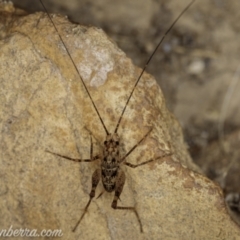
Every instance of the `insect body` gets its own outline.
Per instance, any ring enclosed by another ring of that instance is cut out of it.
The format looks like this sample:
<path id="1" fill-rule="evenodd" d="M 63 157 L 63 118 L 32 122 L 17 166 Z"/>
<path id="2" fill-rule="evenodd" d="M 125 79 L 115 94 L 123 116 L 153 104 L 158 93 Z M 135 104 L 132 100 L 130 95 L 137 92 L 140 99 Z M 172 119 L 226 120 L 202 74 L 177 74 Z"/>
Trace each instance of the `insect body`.
<path id="1" fill-rule="evenodd" d="M 119 148 L 119 137 L 117 133 L 112 134 L 108 134 L 104 143 L 103 157 L 102 159 L 98 156 L 93 156 L 93 147 L 92 138 L 91 136 L 90 159 L 77 159 L 71 158 L 67 156 L 62 155 L 46 150 L 48 152 L 66 159 L 77 162 L 91 162 L 97 160 L 101 160 L 100 168 L 95 170 L 92 176 L 92 188 L 90 194 L 89 193 L 90 198 L 87 204 L 81 217 L 73 229 L 74 232 L 83 218 L 92 200 L 95 196 L 95 191 L 98 184 L 101 178 L 105 191 L 110 192 L 115 191 L 115 195 L 111 206 L 115 209 L 124 210 L 130 210 L 134 212 L 138 220 L 140 227 L 140 231 L 143 232 L 143 229 L 141 221 L 137 211 L 136 211 L 135 207 L 127 207 L 117 206 L 117 202 L 122 192 L 125 181 L 125 172 L 121 169 L 120 164 L 123 163 L 129 167 L 134 168 L 148 163 L 161 158 L 171 155 L 173 153 L 167 153 L 157 158 L 151 159 L 147 161 L 135 165 L 125 161 L 126 157 L 148 136 L 152 129 L 150 129 L 144 137 L 135 145 L 131 149 L 124 157 L 120 157 Z"/>
<path id="2" fill-rule="evenodd" d="M 160 156 L 155 158 L 152 158 L 148 160 L 138 164 L 133 164 L 125 160 L 134 150 L 138 145 L 142 143 L 145 138 L 151 133 L 152 129 L 151 127 L 144 136 L 123 156 L 121 156 L 119 148 L 120 142 L 120 138 L 117 132 L 123 116 L 134 91 L 138 84 L 147 66 L 160 45 L 165 37 L 185 11 L 192 5 L 194 1 L 193 1 L 187 6 L 173 23 L 162 38 L 147 62 L 136 82 L 129 96 L 120 116 L 113 133 L 109 133 L 87 88 L 82 78 L 80 73 L 73 60 L 66 46 L 53 21 L 42 2 L 42 0 L 40 0 L 52 23 L 61 41 L 65 47 L 69 57 L 74 67 L 77 72 L 82 83 L 88 95 L 102 125 L 106 133 L 106 138 L 104 142 L 103 150 L 102 154 L 97 155 L 93 157 L 93 145 L 91 133 L 90 155 L 90 159 L 77 159 L 73 158 L 46 150 L 48 152 L 57 156 L 76 162 L 87 162 L 100 161 L 99 167 L 95 170 L 92 176 L 92 186 L 91 191 L 89 195 L 89 200 L 79 220 L 73 229 L 74 232 L 82 220 L 92 200 L 95 196 L 95 191 L 101 179 L 105 191 L 110 192 L 114 192 L 114 198 L 111 206 L 113 209 L 124 210 L 130 210 L 135 214 L 138 221 L 141 233 L 143 230 L 142 224 L 138 212 L 134 206 L 118 206 L 118 201 L 122 192 L 125 182 L 125 174 L 121 167 L 123 164 L 131 168 L 135 168 L 149 163 L 172 154 L 171 152 L 167 152 Z M 103 194 L 101 193 L 99 196 Z"/>

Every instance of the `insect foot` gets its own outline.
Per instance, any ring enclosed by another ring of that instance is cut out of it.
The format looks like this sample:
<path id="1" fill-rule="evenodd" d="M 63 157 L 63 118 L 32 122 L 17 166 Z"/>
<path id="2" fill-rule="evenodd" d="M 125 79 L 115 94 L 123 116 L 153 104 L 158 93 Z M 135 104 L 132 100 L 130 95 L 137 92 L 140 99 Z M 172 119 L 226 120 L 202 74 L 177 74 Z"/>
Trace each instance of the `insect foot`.
<path id="1" fill-rule="evenodd" d="M 0 100 L 1 131 L 0 154 L 0 199 L 1 215 L 0 220 L 1 232 L 5 229 L 37 229 L 38 233 L 44 230 L 61 230 L 64 239 L 194 239 L 217 239 L 217 235 L 224 239 L 237 239 L 239 232 L 238 228 L 228 216 L 218 187 L 204 176 L 196 172 L 197 168 L 192 162 L 187 152 L 179 125 L 167 108 L 162 92 L 153 77 L 145 72 L 142 76 L 131 97 L 123 115 L 122 113 L 141 71 L 131 61 L 100 29 L 73 24 L 65 17 L 58 15 L 51 16 L 81 76 L 76 71 L 62 42 L 45 11 L 27 15 L 21 11 L 5 11 L 0 23 L 4 26 L 0 41 L 0 79 L 1 89 Z M 117 124 L 122 114 L 121 123 Z M 87 89 L 92 99 L 88 96 Z"/>

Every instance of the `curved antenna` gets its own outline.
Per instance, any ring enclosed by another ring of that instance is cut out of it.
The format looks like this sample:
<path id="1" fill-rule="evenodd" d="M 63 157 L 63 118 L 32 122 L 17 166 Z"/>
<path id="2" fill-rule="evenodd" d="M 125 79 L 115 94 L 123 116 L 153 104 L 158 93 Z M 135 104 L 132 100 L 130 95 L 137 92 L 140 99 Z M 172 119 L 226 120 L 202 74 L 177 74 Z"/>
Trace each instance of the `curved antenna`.
<path id="1" fill-rule="evenodd" d="M 83 78 L 82 78 L 78 69 L 75 64 L 69 51 L 67 48 L 65 43 L 52 19 L 48 11 L 42 1 L 43 0 L 40 0 L 41 3 L 50 20 L 56 31 L 60 39 L 64 46 L 65 50 L 66 50 L 71 61 L 76 71 L 79 76 L 84 87 L 89 97 L 96 112 L 102 124 L 107 135 L 109 135 L 109 133 L 103 121 L 101 116 L 100 115 L 99 111 L 98 111 L 96 106 L 90 94 L 90 93 L 87 88 L 85 82 L 84 84 Z"/>
<path id="2" fill-rule="evenodd" d="M 196 0 L 192 0 L 185 8 L 180 14 L 174 21 L 168 29 L 164 34 L 162 38 L 161 39 L 153 52 L 150 56 L 144 67 L 141 72 L 141 73 L 138 78 L 130 94 L 123 110 L 117 124 L 114 132 L 117 133 L 118 129 L 119 126 L 126 109 L 134 91 L 140 80 L 148 65 L 158 49 L 161 44 L 167 35 L 169 33 L 176 23 L 180 18 L 190 7 L 195 1 Z"/>

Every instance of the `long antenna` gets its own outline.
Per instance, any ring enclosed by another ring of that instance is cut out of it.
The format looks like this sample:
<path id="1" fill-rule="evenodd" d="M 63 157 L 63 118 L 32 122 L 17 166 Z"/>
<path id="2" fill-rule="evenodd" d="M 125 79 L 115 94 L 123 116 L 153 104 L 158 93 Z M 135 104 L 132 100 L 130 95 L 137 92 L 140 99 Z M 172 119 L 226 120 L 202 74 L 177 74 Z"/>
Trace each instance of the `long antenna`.
<path id="1" fill-rule="evenodd" d="M 134 91 L 140 80 L 148 65 L 158 49 L 161 44 L 165 38 L 166 36 L 171 30 L 179 19 L 190 7 L 195 1 L 196 0 L 192 0 L 185 8 L 175 20 L 172 24 L 164 34 L 162 38 L 161 39 L 153 52 L 150 56 L 144 67 L 141 72 L 141 73 L 138 78 L 130 94 L 123 110 L 117 124 L 114 132 L 117 133 L 118 129 L 119 126 L 126 109 Z"/>
<path id="2" fill-rule="evenodd" d="M 79 71 L 75 64 L 69 51 L 67 48 L 65 43 L 52 19 L 48 11 L 42 1 L 43 0 L 40 0 L 41 3 L 50 20 L 56 31 L 67 52 L 70 59 L 73 64 L 74 68 L 75 68 L 77 73 L 78 73 L 79 77 L 80 78 L 85 89 L 89 97 L 96 112 L 102 124 L 107 135 L 109 135 L 109 133 L 103 121 L 101 116 L 100 115 L 99 111 L 98 111 L 96 106 L 84 82 L 82 77 L 81 76 Z"/>

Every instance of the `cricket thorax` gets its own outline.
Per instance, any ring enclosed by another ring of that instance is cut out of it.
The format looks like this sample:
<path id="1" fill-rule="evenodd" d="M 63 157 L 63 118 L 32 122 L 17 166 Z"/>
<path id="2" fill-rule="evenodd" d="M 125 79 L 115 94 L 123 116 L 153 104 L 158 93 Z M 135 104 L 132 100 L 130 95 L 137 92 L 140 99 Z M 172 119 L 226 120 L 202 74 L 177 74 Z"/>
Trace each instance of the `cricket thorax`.
<path id="1" fill-rule="evenodd" d="M 111 192 L 115 189 L 116 178 L 118 173 L 120 156 L 119 155 L 119 137 L 117 133 L 113 133 L 115 134 L 111 134 L 107 135 L 106 139 L 104 142 L 104 150 L 102 162 L 101 164 L 102 182 L 106 191 Z"/>

